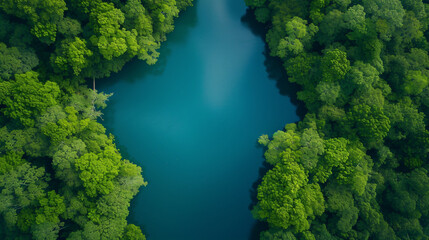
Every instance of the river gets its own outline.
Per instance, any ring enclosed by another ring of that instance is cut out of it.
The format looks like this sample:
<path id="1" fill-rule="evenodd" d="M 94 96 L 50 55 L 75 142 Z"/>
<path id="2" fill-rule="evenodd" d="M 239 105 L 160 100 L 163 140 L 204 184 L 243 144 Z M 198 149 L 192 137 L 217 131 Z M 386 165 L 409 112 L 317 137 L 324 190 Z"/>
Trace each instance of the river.
<path id="1" fill-rule="evenodd" d="M 297 108 L 286 94 L 281 94 L 275 74 L 270 72 L 270 60 L 264 55 L 265 45 L 257 30 L 251 28 L 245 18 L 246 8 L 242 0 L 197 0 L 192 7 L 182 14 L 176 22 L 176 29 L 168 35 L 168 39 L 160 49 L 161 56 L 157 64 L 149 66 L 140 61 L 134 61 L 126 65 L 121 72 L 97 83 L 99 92 L 114 93 L 104 111 L 103 124 L 109 132 L 114 134 L 122 154 L 142 167 L 145 180 L 149 182 L 148 186 L 142 188 L 131 204 L 129 221 L 142 227 L 149 240 L 242 240 L 254 238 L 256 223 L 249 210 L 254 194 L 254 184 L 263 168 L 263 150 L 257 144 L 257 138 L 263 134 L 271 134 L 288 123 L 298 121 Z"/>

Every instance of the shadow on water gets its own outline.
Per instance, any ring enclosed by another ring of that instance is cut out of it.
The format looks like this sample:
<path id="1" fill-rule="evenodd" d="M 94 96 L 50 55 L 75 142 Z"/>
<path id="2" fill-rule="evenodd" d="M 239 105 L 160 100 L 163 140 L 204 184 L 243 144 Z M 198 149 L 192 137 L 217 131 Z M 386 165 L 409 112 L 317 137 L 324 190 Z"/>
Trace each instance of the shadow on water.
<path id="1" fill-rule="evenodd" d="M 246 12 L 241 18 L 241 21 L 244 26 L 245 26 L 255 35 L 262 38 L 263 39 L 265 39 L 265 36 L 268 30 L 268 25 L 258 22 L 255 17 L 254 12 L 254 11 L 247 7 Z"/>
<path id="2" fill-rule="evenodd" d="M 276 81 L 276 85 L 281 95 L 289 97 L 293 105 L 297 106 L 296 115 L 302 120 L 306 112 L 305 105 L 303 102 L 298 100 L 296 93 L 301 90 L 300 86 L 294 83 L 289 82 L 287 75 L 280 58 L 270 56 L 269 51 L 268 45 L 266 43 L 264 53 L 265 59 L 264 63 L 269 79 Z M 265 41 L 265 36 L 269 28 L 268 24 L 264 24 L 257 21 L 254 16 L 254 11 L 248 8 L 245 15 L 241 17 L 241 22 L 248 28 L 249 28 L 251 32 Z"/>
<path id="3" fill-rule="evenodd" d="M 130 83 L 138 81 L 143 81 L 148 76 L 155 76 L 162 75 L 164 71 L 171 52 L 170 45 L 185 43 L 188 39 L 190 31 L 196 26 L 198 21 L 197 10 L 198 0 L 194 0 L 193 7 L 189 7 L 186 11 L 180 13 L 180 18 L 177 18 L 175 22 L 176 29 L 167 35 L 168 41 L 162 43 L 159 50 L 160 56 L 156 64 L 152 65 L 148 65 L 142 61 L 137 59 L 134 59 L 126 64 L 118 73 L 114 73 L 108 78 L 97 80 L 97 87 L 101 89 L 114 89 L 114 86 L 117 81 L 124 81 Z M 123 158 L 135 163 L 141 162 L 136 159 L 127 150 L 126 146 L 122 145 L 120 139 L 116 139 L 115 142 Z M 115 113 L 115 98 L 114 95 L 108 103 L 109 109 L 103 117 L 107 121 L 109 121 L 109 126 L 114 126 L 113 122 Z M 139 222 L 136 215 L 131 212 L 127 219 L 131 223 L 139 225 L 144 233 L 146 232 L 144 223 Z M 131 200 L 129 209 L 133 209 L 141 199 L 136 196 Z M 114 133 L 114 129 L 110 128 L 109 131 Z M 144 190 L 143 186 L 140 190 L 140 194 Z M 144 166 L 139 165 L 142 167 L 144 178 Z M 104 124 L 102 120 L 100 123 Z M 147 233 L 146 236 L 150 236 Z"/>
<path id="4" fill-rule="evenodd" d="M 269 79 L 276 81 L 276 86 L 278 89 L 280 94 L 284 96 L 288 96 L 292 104 L 296 106 L 296 115 L 302 120 L 306 113 L 305 104 L 297 99 L 297 93 L 300 89 L 300 86 L 294 83 L 290 83 L 288 80 L 287 75 L 280 58 L 270 56 L 268 46 L 266 43 L 264 53 L 265 59 L 264 63 Z M 245 15 L 241 19 L 242 24 L 246 26 L 255 35 L 260 37 L 264 40 L 269 27 L 268 25 L 257 22 L 254 16 L 254 11 L 248 8 Z M 249 190 L 250 194 L 251 202 L 249 206 L 250 211 L 257 203 L 257 187 L 262 181 L 263 176 L 273 167 L 264 161 L 262 166 L 259 169 L 259 175 L 257 180 L 252 185 L 251 189 Z M 260 233 L 263 231 L 268 230 L 268 223 L 260 221 L 256 221 L 252 227 L 249 239 L 251 240 L 255 240 L 259 239 Z M 258 143 L 256 147 L 261 147 Z"/>
<path id="5" fill-rule="evenodd" d="M 174 30 L 170 35 L 168 41 L 168 42 L 181 43 L 186 42 L 188 35 L 189 37 L 189 33 L 196 25 L 197 27 L 198 19 L 197 10 L 199 2 L 199 0 L 194 0 L 193 2 L 193 6 L 188 7 L 185 11 L 180 13 L 180 15 L 176 20 L 174 24 L 180 28 L 180 34 L 175 34 Z"/>
<path id="6" fill-rule="evenodd" d="M 250 190 L 251 203 L 248 208 L 250 212 L 257 203 L 257 188 L 262 181 L 262 177 L 273 167 L 268 164 L 268 163 L 264 161 L 261 167 L 259 168 L 258 173 L 258 179 L 252 184 L 252 188 Z M 258 240 L 262 231 L 266 231 L 269 227 L 267 222 L 265 222 L 257 220 L 254 224 L 251 229 L 251 232 L 249 236 L 249 240 Z M 257 142 L 258 147 L 260 148 L 260 146 Z"/>
<path id="7" fill-rule="evenodd" d="M 110 77 L 98 80 L 96 86 L 103 88 L 111 88 L 118 80 L 130 83 L 146 79 L 146 76 L 157 76 L 163 74 L 169 58 L 171 51 L 170 45 L 178 44 L 186 42 L 189 35 L 189 31 L 196 26 L 198 21 L 197 10 L 198 0 L 194 0 L 193 7 L 188 7 L 185 11 L 180 13 L 180 17 L 175 19 L 175 30 L 167 35 L 167 41 L 161 43 L 161 48 L 157 51 L 161 54 L 155 65 L 149 65 L 142 61 L 136 58 L 125 64 L 123 68 L 117 73 L 112 73 Z"/>
<path id="8" fill-rule="evenodd" d="M 186 42 L 190 30 L 197 25 L 197 12 L 196 8 L 199 0 L 194 0 L 193 4 L 194 6 L 186 9 L 186 11 L 180 13 L 180 18 L 177 18 L 175 22 L 177 29 L 168 35 L 168 42 L 164 42 L 159 50 L 160 56 L 156 64 L 152 65 L 148 65 L 142 61 L 137 59 L 136 58 L 129 62 L 117 73 L 112 73 L 110 77 L 97 80 L 96 86 L 102 89 L 106 88 L 110 89 L 118 81 L 125 81 L 131 83 L 145 79 L 145 77 L 149 75 L 153 76 L 162 75 L 165 69 L 167 63 L 168 57 L 171 53 L 171 50 L 167 44 L 181 43 Z M 109 99 L 107 103 L 109 107 L 109 111 L 105 111 L 103 115 L 103 119 L 107 119 L 111 123 L 108 125 L 114 126 L 115 105 L 116 105 L 114 96 Z M 120 140 L 116 138 L 116 144 L 122 155 L 122 157 L 136 163 L 136 159 L 129 154 L 125 146 L 120 144 Z M 88 87 L 92 87 L 92 82 L 88 83 Z M 114 128 L 110 127 L 110 132 L 114 132 Z M 104 124 L 102 119 L 99 123 Z M 134 201 L 137 198 L 133 198 Z"/>
<path id="9" fill-rule="evenodd" d="M 266 46 L 264 53 L 266 59 L 264 63 L 268 74 L 270 79 L 276 80 L 276 85 L 281 95 L 288 96 L 290 99 L 292 104 L 296 106 L 296 115 L 300 118 L 298 119 L 303 119 L 307 111 L 303 102 L 297 99 L 297 92 L 301 90 L 301 88 L 298 84 L 289 82 L 287 76 L 286 72 L 280 59 L 279 58 L 270 56 L 268 46 Z"/>

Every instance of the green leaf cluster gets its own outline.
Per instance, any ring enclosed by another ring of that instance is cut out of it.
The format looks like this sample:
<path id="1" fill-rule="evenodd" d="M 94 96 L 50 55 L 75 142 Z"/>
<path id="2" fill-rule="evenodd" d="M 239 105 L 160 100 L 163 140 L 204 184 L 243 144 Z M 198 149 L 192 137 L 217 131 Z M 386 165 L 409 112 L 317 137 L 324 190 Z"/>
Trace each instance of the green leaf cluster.
<path id="1" fill-rule="evenodd" d="M 138 193 L 140 187 L 147 185 L 142 176 L 142 168 L 123 158 L 112 135 L 106 134 L 106 130 L 98 121 L 102 116 L 101 109 L 106 108 L 106 102 L 112 94 L 99 93 L 96 89 L 89 89 L 84 82 L 108 76 L 113 72 L 119 71 L 125 63 L 136 58 L 153 65 L 159 57 L 157 50 L 167 34 L 174 29 L 174 20 L 181 11 L 192 5 L 192 0 L 129 0 L 125 1 L 77 0 L 6 0 L 0 2 L 0 200 L 0 239 L 146 239 L 139 226 L 126 223 L 131 199 Z"/>
<path id="2" fill-rule="evenodd" d="M 266 40 L 272 56 L 280 58 L 284 65 L 289 81 L 300 85 L 301 89 L 297 94 L 297 98 L 305 103 L 308 111 L 300 123 L 288 125 L 271 137 L 264 135 L 259 138 L 259 143 L 265 147 L 265 160 L 273 166 L 263 177 L 258 189 L 258 201 L 253 210 L 255 217 L 268 222 L 270 229 L 261 233 L 261 239 L 429 239 L 427 202 L 429 145 L 428 121 L 429 107 L 429 85 L 428 2 L 420 0 L 342 0 L 283 1 L 268 0 L 264 1 L 244 1 L 254 12 L 257 20 L 267 24 Z M 267 13 L 262 18 L 260 12 Z M 305 194 L 298 193 L 307 189 Z"/>

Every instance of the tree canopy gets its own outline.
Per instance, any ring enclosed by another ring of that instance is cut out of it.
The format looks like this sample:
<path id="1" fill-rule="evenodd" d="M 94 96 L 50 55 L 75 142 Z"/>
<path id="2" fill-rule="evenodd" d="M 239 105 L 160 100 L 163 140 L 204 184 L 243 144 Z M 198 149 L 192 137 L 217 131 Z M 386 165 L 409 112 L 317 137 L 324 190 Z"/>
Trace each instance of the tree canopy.
<path id="1" fill-rule="evenodd" d="M 123 239 L 144 240 L 145 236 L 139 226 L 126 223 L 131 199 L 138 193 L 140 187 L 147 184 L 142 177 L 142 168 L 123 158 L 112 135 L 106 134 L 106 130 L 98 121 L 110 95 L 87 88 L 86 80 L 105 77 L 120 70 L 126 62 L 136 58 L 153 65 L 159 57 L 157 50 L 167 34 L 174 29 L 174 20 L 181 11 L 192 5 L 192 0 L 149 1 L 145 0 L 110 1 L 44 0 L 8 0 L 0 2 L 0 199 L 0 239 Z"/>
<path id="2" fill-rule="evenodd" d="M 428 239 L 427 223 L 428 217 L 426 194 L 429 189 L 427 184 L 429 151 L 428 117 L 428 28 L 427 13 L 429 4 L 421 0 L 346 0 L 280 1 L 274 0 L 246 1 L 247 6 L 254 12 L 256 20 L 266 24 L 267 32 L 265 38 L 271 55 L 279 58 L 285 68 L 288 80 L 300 85 L 301 89 L 297 94 L 297 98 L 305 103 L 308 112 L 298 124 L 289 124 L 271 136 L 263 135 L 258 139 L 265 149 L 265 161 L 273 167 L 263 176 L 257 190 L 257 202 L 252 211 L 257 220 L 268 222 L 269 228 L 261 232 L 260 239 Z"/>

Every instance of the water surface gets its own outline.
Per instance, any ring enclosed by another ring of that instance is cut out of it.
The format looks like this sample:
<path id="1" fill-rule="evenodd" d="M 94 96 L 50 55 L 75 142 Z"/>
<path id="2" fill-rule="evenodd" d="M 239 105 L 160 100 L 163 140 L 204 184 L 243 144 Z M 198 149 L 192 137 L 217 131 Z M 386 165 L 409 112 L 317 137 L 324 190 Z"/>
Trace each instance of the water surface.
<path id="1" fill-rule="evenodd" d="M 242 18 L 247 10 L 242 0 L 198 0 L 193 7 L 184 12 L 177 21 L 175 30 L 161 48 L 161 58 L 155 66 L 146 66 L 142 61 L 135 61 L 129 64 L 118 74 L 97 83 L 99 91 L 114 92 L 104 116 L 104 126 L 115 135 L 121 152 L 132 161 L 143 167 L 145 180 L 150 184 L 141 190 L 132 203 L 129 220 L 133 223 L 140 225 L 149 240 L 250 239 L 255 222 L 252 218 L 250 211 L 252 184 L 258 179 L 263 160 L 263 150 L 256 145 L 257 137 L 265 133 L 271 134 L 288 123 L 297 121 L 296 108 L 287 96 L 282 96 L 266 69 L 264 51 L 265 45 L 261 37 L 254 34 Z"/>

